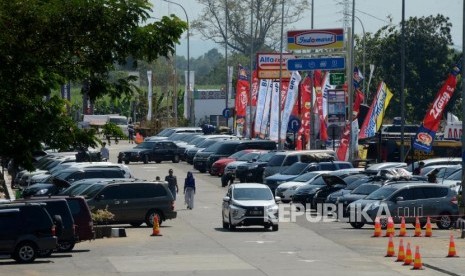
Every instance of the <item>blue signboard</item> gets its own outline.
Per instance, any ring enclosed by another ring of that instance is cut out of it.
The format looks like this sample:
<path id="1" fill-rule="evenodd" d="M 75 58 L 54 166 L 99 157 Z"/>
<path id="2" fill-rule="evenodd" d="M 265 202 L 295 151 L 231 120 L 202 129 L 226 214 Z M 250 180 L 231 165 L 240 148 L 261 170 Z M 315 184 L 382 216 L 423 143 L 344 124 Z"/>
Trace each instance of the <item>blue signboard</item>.
<path id="1" fill-rule="evenodd" d="M 299 119 L 295 117 L 291 117 L 288 123 L 288 130 L 295 132 L 299 131 L 299 130 L 301 126 L 301 121 Z"/>
<path id="2" fill-rule="evenodd" d="M 222 114 L 225 119 L 226 117 L 226 119 L 231 117 L 231 109 L 227 108 L 224 108 Z"/>
<path id="3" fill-rule="evenodd" d="M 287 69 L 290 71 L 299 71 L 322 70 L 340 70 L 345 68 L 345 57 L 328 57 L 326 58 L 311 58 L 291 59 L 287 60 Z"/>

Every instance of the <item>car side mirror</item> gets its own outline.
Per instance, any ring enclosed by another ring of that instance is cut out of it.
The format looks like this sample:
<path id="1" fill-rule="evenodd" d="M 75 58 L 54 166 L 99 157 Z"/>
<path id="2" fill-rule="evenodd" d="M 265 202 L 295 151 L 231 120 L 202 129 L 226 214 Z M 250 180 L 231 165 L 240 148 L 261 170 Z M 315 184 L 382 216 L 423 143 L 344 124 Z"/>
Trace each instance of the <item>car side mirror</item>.
<path id="1" fill-rule="evenodd" d="M 229 196 L 225 196 L 224 198 L 223 196 L 223 201 L 225 202 L 229 202 L 230 201 L 230 197 Z"/>
<path id="2" fill-rule="evenodd" d="M 405 199 L 403 197 L 398 197 L 394 200 L 397 201 L 395 202 L 402 201 Z"/>
<path id="3" fill-rule="evenodd" d="M 275 201 L 276 202 L 280 202 L 281 201 L 281 197 L 277 196 L 274 197 Z"/>

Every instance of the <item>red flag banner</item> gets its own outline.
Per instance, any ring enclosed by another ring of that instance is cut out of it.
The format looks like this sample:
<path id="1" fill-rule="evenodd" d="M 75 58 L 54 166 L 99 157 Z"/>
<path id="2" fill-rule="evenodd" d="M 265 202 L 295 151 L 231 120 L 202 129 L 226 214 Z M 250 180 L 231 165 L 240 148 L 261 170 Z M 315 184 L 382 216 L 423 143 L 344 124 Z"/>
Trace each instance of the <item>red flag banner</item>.
<path id="1" fill-rule="evenodd" d="M 303 79 L 300 85 L 301 97 L 300 101 L 301 105 L 301 128 L 299 129 L 297 142 L 296 145 L 296 149 L 300 150 L 305 149 L 306 144 L 309 140 L 310 134 L 311 110 L 310 109 L 311 105 L 312 83 L 312 79 L 308 76 Z"/>
<path id="2" fill-rule="evenodd" d="M 316 106 L 319 117 L 320 123 L 320 139 L 324 141 L 328 139 L 326 128 L 326 124 L 324 116 L 323 105 L 323 100 L 322 81 L 321 72 L 319 71 L 315 71 L 314 80 L 316 95 Z"/>
<path id="3" fill-rule="evenodd" d="M 364 96 L 362 92 L 358 89 L 356 89 L 355 94 L 355 98 L 353 108 L 353 118 L 351 119 L 355 120 L 358 116 L 360 110 L 360 106 L 364 99 Z"/>
<path id="4" fill-rule="evenodd" d="M 257 76 L 257 71 L 255 70 L 253 71 L 252 86 L 252 106 L 256 106 L 257 104 L 257 100 L 259 88 L 259 80 Z"/>
<path id="5" fill-rule="evenodd" d="M 339 161 L 347 161 L 348 159 L 348 151 L 350 140 L 350 122 L 346 120 L 346 124 L 344 128 L 340 142 L 339 148 L 337 149 L 336 153 Z"/>

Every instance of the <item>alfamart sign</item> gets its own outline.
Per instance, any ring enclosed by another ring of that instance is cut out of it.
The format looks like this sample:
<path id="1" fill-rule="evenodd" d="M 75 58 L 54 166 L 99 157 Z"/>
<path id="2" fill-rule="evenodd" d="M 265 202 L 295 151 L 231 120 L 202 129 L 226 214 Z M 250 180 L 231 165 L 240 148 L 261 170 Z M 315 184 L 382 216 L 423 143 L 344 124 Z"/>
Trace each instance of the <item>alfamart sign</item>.
<path id="1" fill-rule="evenodd" d="M 344 33 L 343 29 L 322 29 L 318 30 L 296 30 L 287 32 L 287 50 L 305 50 L 314 49 L 343 48 L 344 44 Z"/>

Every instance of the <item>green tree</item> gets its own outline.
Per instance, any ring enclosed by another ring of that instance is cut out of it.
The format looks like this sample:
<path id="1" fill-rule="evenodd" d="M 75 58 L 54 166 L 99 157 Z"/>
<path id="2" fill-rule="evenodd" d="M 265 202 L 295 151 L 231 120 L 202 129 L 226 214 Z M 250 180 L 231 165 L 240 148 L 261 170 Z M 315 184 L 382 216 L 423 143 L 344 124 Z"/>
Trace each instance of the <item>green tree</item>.
<path id="1" fill-rule="evenodd" d="M 406 55 L 405 78 L 405 98 L 406 120 L 415 123 L 421 122 L 429 105 L 433 100 L 438 90 L 441 86 L 452 66 L 457 60 L 457 56 L 451 48 L 452 42 L 450 33 L 451 25 L 448 18 L 441 15 L 423 17 L 412 17 L 405 21 L 405 51 Z M 387 111 L 387 118 L 401 115 L 400 94 L 401 77 L 400 73 L 401 33 L 400 26 L 389 26 L 383 27 L 375 33 L 366 35 L 366 64 L 374 63 L 376 67 L 372 83 L 370 102 L 376 90 L 376 85 L 383 79 L 394 95 Z M 359 38 L 357 45 L 357 64 L 361 64 L 362 56 L 362 44 Z"/>
<path id="2" fill-rule="evenodd" d="M 0 117 L 0 155 L 4 158 L 14 158 L 18 164 L 32 169 L 31 152 L 40 148 L 41 141 L 62 148 L 66 144 L 95 144 L 92 134 L 78 129 L 63 109 L 66 103 L 57 97 L 53 97 L 49 100 L 43 100 L 52 90 L 56 90 L 63 84 L 69 81 L 84 81 L 88 94 L 92 100 L 107 95 L 114 99 L 125 95 L 129 96 L 136 90 L 132 83 L 135 77 L 129 76 L 110 80 L 108 73 L 114 69 L 116 64 L 125 64 L 130 56 L 133 60 L 146 60 L 151 61 L 174 52 L 174 47 L 181 35 L 187 28 L 187 24 L 175 16 L 164 17 L 159 21 L 146 24 L 151 8 L 147 0 L 11 0 L 0 2 L 0 90 L 0 109 L 3 113 Z"/>

